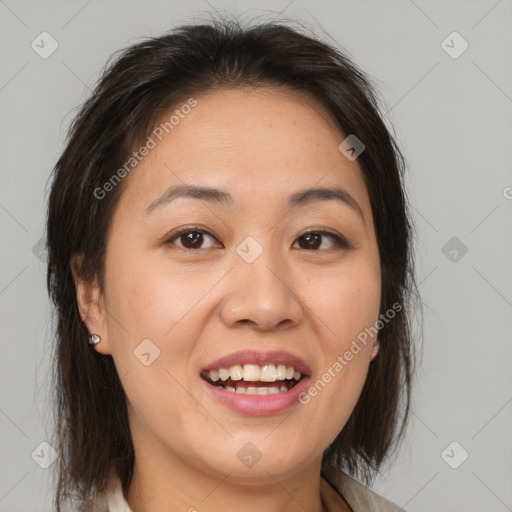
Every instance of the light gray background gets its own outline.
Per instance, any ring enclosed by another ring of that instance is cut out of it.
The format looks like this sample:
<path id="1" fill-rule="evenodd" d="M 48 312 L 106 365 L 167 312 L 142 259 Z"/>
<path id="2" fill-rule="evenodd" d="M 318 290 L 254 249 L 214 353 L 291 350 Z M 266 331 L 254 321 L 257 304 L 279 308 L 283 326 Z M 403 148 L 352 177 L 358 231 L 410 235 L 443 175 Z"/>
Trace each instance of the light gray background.
<path id="1" fill-rule="evenodd" d="M 385 119 L 393 124 L 409 165 L 407 182 L 419 233 L 417 248 L 417 277 L 425 304 L 424 357 L 418 374 L 411 427 L 397 460 L 374 486 L 376 490 L 410 511 L 512 511 L 512 379 L 511 375 L 512 257 L 512 137 L 512 1 L 307 1 L 198 1 L 45 1 L 0 0 L 0 76 L 1 160 L 0 219 L 2 250 L 0 277 L 1 339 L 0 437 L 0 511 L 51 511 L 51 473 L 37 465 L 30 454 L 50 436 L 48 381 L 51 323 L 45 287 L 45 265 L 33 249 L 43 234 L 47 178 L 63 146 L 65 133 L 77 107 L 85 98 L 110 54 L 144 36 L 158 35 L 178 23 L 204 16 L 212 7 L 270 19 L 284 9 L 284 16 L 306 21 L 322 37 L 324 28 L 375 81 L 389 111 Z M 42 59 L 30 46 L 42 31 L 48 31 L 60 46 L 48 59 Z M 469 43 L 469 48 L 455 60 L 446 53 L 440 43 L 455 30 Z M 457 247 L 457 261 L 452 261 L 441 250 L 455 236 L 469 249 L 464 256 Z M 465 449 L 470 457 L 457 469 L 452 469 L 440 455 L 453 440 L 460 444 L 444 458 L 456 463 Z"/>

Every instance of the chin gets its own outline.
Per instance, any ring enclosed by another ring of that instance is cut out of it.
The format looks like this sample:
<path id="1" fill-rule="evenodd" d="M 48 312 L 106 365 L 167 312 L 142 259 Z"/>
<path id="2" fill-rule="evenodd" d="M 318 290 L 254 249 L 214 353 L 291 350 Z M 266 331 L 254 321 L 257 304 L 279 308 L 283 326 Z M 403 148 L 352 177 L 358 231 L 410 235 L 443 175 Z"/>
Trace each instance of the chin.
<path id="1" fill-rule="evenodd" d="M 208 461 L 209 469 L 223 475 L 229 475 L 229 482 L 247 485 L 262 485 L 284 480 L 295 475 L 312 463 L 316 459 L 321 460 L 321 452 L 316 455 L 304 455 L 304 446 L 291 457 L 292 450 L 283 444 L 277 445 L 267 441 L 266 446 L 260 449 L 251 441 L 241 444 L 241 448 L 237 448 L 236 452 L 221 450 L 221 454 L 213 460 Z M 263 436 L 260 446 L 264 444 Z M 219 460 L 225 461 L 219 465 Z"/>

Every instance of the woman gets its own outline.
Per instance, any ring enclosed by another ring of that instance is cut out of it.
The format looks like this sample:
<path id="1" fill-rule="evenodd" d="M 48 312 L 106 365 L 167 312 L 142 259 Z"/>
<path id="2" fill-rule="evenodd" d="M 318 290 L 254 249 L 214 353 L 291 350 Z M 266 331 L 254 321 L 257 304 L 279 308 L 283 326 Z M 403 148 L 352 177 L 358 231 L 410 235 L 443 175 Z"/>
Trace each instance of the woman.
<path id="1" fill-rule="evenodd" d="M 409 410 L 413 355 L 410 333 L 410 302 L 415 292 L 411 246 L 412 230 L 402 183 L 403 157 L 380 117 L 374 92 L 365 76 L 340 51 L 283 24 L 262 24 L 244 27 L 235 22 L 215 21 L 205 25 L 187 25 L 127 49 L 110 65 L 71 126 L 66 147 L 55 168 L 48 213 L 48 287 L 57 311 L 56 378 L 57 428 L 55 440 L 61 454 L 55 503 L 58 510 L 71 499 L 82 510 L 145 512 L 151 510 L 386 511 L 399 509 L 355 479 L 369 484 L 403 434 Z"/>

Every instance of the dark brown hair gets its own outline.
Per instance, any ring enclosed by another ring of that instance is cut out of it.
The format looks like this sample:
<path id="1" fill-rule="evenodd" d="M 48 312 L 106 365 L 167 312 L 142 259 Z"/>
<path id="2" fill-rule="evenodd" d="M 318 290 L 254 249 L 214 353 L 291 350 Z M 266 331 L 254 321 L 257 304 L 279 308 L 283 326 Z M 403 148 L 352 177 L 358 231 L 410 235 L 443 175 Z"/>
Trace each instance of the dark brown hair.
<path id="1" fill-rule="evenodd" d="M 355 134 L 366 146 L 358 159 L 370 199 L 381 263 L 382 291 L 380 309 L 381 315 L 398 303 L 403 307 L 379 332 L 381 350 L 371 364 L 361 396 L 345 427 L 323 455 L 323 465 L 335 466 L 369 483 L 403 436 L 409 414 L 414 360 L 411 325 L 413 299 L 419 296 L 414 279 L 412 252 L 413 228 L 403 185 L 405 160 L 379 114 L 378 100 L 370 81 L 343 52 L 289 23 L 278 22 L 244 25 L 237 21 L 217 19 L 199 25 L 185 24 L 160 37 L 147 39 L 122 51 L 105 68 L 96 87 L 71 124 L 65 148 L 54 169 L 47 216 L 48 290 L 57 312 L 54 377 L 56 427 L 54 443 L 60 453 L 55 500 L 57 511 L 72 495 L 82 503 L 97 490 L 104 488 L 111 467 L 118 471 L 125 491 L 128 487 L 134 462 L 134 452 L 129 428 L 125 394 L 111 356 L 103 355 L 90 348 L 87 329 L 80 317 L 70 262 L 74 256 L 81 255 L 80 277 L 84 279 L 97 279 L 103 289 L 104 257 L 110 220 L 127 178 L 99 201 L 93 192 L 104 185 L 131 155 L 137 142 L 147 137 L 163 114 L 182 101 L 215 88 L 252 87 L 280 87 L 304 93 L 321 104 L 332 116 L 343 134 Z"/>

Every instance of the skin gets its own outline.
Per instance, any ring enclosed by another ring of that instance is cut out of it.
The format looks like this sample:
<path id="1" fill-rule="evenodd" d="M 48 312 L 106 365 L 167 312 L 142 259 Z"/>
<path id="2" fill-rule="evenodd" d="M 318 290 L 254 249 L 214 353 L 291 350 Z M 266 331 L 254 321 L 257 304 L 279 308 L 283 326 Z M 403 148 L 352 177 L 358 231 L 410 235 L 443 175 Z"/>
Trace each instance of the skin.
<path id="1" fill-rule="evenodd" d="M 126 502 L 137 512 L 156 510 L 244 511 L 321 511 L 320 486 L 321 455 L 346 423 L 360 395 L 376 341 L 372 339 L 308 405 L 297 404 L 281 414 L 253 417 L 233 412 L 210 397 L 202 388 L 199 372 L 208 362 L 241 349 L 286 350 L 303 358 L 311 366 L 313 383 L 348 349 L 358 334 L 378 320 L 381 283 L 379 257 L 369 199 L 358 162 L 348 160 L 337 148 L 344 137 L 326 111 L 303 94 L 281 90 L 245 88 L 210 92 L 197 97 L 198 104 L 140 163 L 127 180 L 111 222 L 106 253 L 104 290 L 95 283 L 76 280 L 79 308 L 90 333 L 100 334 L 101 341 L 94 349 L 113 358 L 127 396 L 136 460 Z M 185 183 L 226 189 L 236 200 L 234 207 L 192 198 L 180 198 L 145 215 L 145 208 L 161 196 L 168 187 Z M 285 202 L 293 191 L 325 186 L 341 186 L 358 202 L 363 218 L 351 207 L 335 199 L 289 208 Z M 302 232 L 317 227 L 343 236 L 350 246 L 340 248 L 328 235 L 313 249 L 307 249 Z M 184 248 L 188 240 L 183 236 L 166 243 L 179 228 L 198 225 L 208 232 L 194 250 Z M 239 256 L 235 247 L 250 235 L 262 246 L 263 253 L 250 265 Z M 143 339 L 150 339 L 161 351 L 159 356 L 147 367 L 133 353 Z M 237 458 L 237 453 L 247 442 L 254 444 L 263 457 L 250 469 Z"/>

